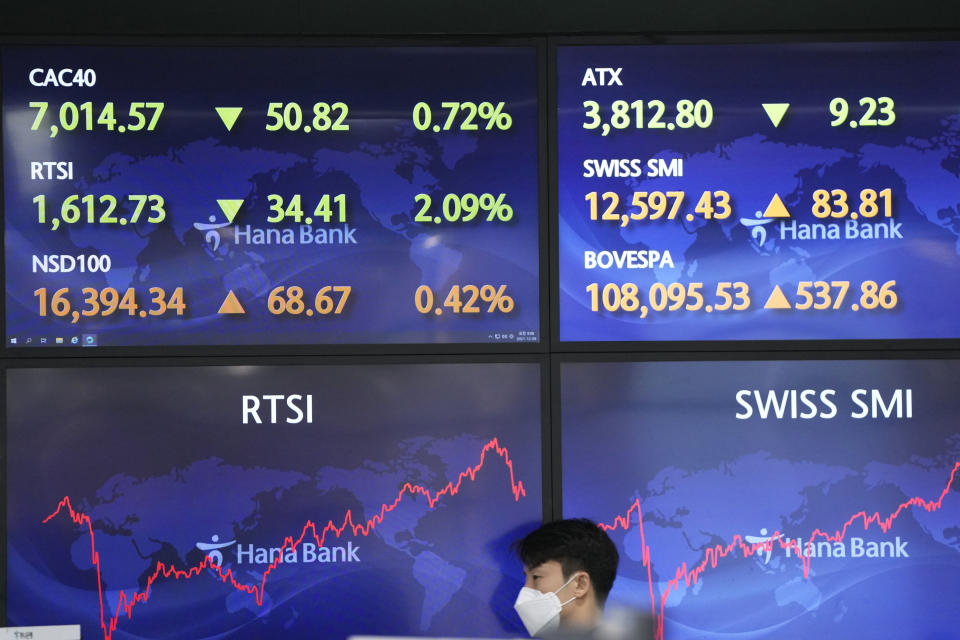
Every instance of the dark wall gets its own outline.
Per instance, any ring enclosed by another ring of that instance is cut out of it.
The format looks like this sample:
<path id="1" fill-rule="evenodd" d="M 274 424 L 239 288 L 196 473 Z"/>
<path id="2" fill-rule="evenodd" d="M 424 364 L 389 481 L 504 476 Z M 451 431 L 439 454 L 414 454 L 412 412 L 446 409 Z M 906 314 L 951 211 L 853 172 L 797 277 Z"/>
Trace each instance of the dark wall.
<path id="1" fill-rule="evenodd" d="M 410 1 L 370 0 L 275 0 L 271 2 L 247 0 L 51 0 L 0 0 L 0 35 L 195 34 L 238 35 L 383 35 L 443 33 L 454 34 L 551 34 L 654 33 L 937 30 L 960 29 L 960 3 L 944 0 L 869 0 L 633 0 L 414 0 Z"/>

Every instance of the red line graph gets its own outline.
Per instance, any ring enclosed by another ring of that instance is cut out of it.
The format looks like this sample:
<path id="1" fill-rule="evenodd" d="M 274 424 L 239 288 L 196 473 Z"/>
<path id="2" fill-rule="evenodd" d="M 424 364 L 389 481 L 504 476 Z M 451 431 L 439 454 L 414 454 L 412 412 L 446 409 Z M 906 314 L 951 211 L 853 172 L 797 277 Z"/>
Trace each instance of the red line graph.
<path id="1" fill-rule="evenodd" d="M 377 514 L 363 522 L 354 523 L 352 512 L 348 509 L 340 526 L 329 520 L 318 535 L 314 521 L 307 521 L 298 538 L 285 537 L 279 556 L 268 566 L 259 585 L 249 585 L 238 582 L 230 569 L 224 571 L 207 557 L 198 565 L 187 569 L 180 569 L 158 562 L 143 591 L 128 595 L 121 590 L 117 609 L 106 620 L 99 553 L 96 549 L 93 524 L 89 516 L 74 510 L 68 497 L 63 498 L 55 511 L 42 521 L 47 523 L 66 509 L 73 523 L 87 527 L 90 537 L 92 564 L 96 567 L 100 608 L 100 624 L 106 640 L 110 640 L 122 613 L 131 619 L 135 605 L 148 601 L 152 584 L 160 578 L 188 579 L 199 575 L 207 568 L 215 569 L 223 583 L 229 582 L 234 589 L 253 595 L 258 605 L 262 605 L 264 590 L 269 574 L 281 564 L 286 549 L 295 549 L 310 535 L 321 548 L 329 532 L 339 538 L 349 527 L 354 536 L 366 536 L 408 495 L 425 497 L 432 509 L 442 497 L 457 495 L 465 479 L 473 481 L 486 462 L 488 453 L 494 451 L 503 461 L 509 472 L 512 491 L 515 502 L 526 495 L 522 482 L 515 479 L 513 464 L 508 451 L 494 438 L 483 446 L 478 464 L 460 472 L 456 482 L 450 482 L 438 491 L 432 493 L 423 486 L 405 483 L 392 502 L 382 504 Z M 663 640 L 665 604 L 671 592 L 679 589 L 682 580 L 687 587 L 695 585 L 702 574 L 718 566 L 719 560 L 740 551 L 745 559 L 761 551 L 771 551 L 776 543 L 795 554 L 801 559 L 804 578 L 809 578 L 812 558 L 811 549 L 817 537 L 832 543 L 844 540 L 848 530 L 857 520 L 861 520 L 864 531 L 877 524 L 883 532 L 887 532 L 902 512 L 917 505 L 930 513 L 940 509 L 960 470 L 960 462 L 956 462 L 950 474 L 948 482 L 937 500 L 931 501 L 916 496 L 902 503 L 886 517 L 859 511 L 848 518 L 841 528 L 831 533 L 816 528 L 807 539 L 806 550 L 793 539 L 786 538 L 777 530 L 763 542 L 747 543 L 737 534 L 728 545 L 719 544 L 706 549 L 703 560 L 691 567 L 685 562 L 677 568 L 660 597 L 658 606 L 652 578 L 651 551 L 645 540 L 642 509 L 639 498 L 621 515 L 616 516 L 611 524 L 601 522 L 598 526 L 607 531 L 625 530 L 639 525 L 642 553 L 642 564 L 647 573 L 652 614 L 655 621 L 655 638 Z"/>
<path id="2" fill-rule="evenodd" d="M 377 514 L 361 523 L 354 523 L 352 512 L 347 510 L 342 524 L 338 526 L 331 519 L 317 534 L 317 527 L 313 521 L 307 521 L 298 538 L 286 537 L 277 558 L 266 568 L 260 585 L 249 585 L 238 582 L 230 569 L 224 571 L 207 556 L 199 565 L 185 569 L 180 569 L 158 562 L 143 591 L 128 595 L 122 591 L 115 612 L 109 615 L 105 612 L 101 570 L 99 553 L 96 548 L 93 524 L 89 516 L 75 510 L 67 496 L 63 498 L 55 511 L 44 519 L 43 523 L 49 522 L 65 509 L 75 524 L 86 526 L 90 537 L 91 560 L 96 569 L 100 608 L 100 623 L 105 640 L 110 640 L 122 613 L 131 619 L 135 605 L 148 601 L 152 584 L 159 578 L 189 579 L 198 576 L 207 568 L 215 569 L 223 583 L 229 582 L 236 590 L 254 595 L 258 606 L 262 606 L 264 590 L 269 574 L 281 564 L 284 553 L 287 549 L 296 549 L 310 533 L 318 547 L 322 547 L 328 533 L 333 533 L 338 539 L 348 526 L 354 535 L 367 536 L 407 495 L 426 497 L 430 508 L 434 508 L 441 497 L 457 495 L 464 480 L 474 481 L 476 475 L 485 465 L 488 453 L 494 451 L 503 461 L 509 472 L 513 496 L 515 501 L 526 495 L 522 482 L 515 479 L 513 465 L 507 449 L 499 445 L 497 438 L 492 438 L 481 450 L 479 463 L 460 472 L 456 482 L 450 482 L 434 494 L 422 486 L 405 482 L 392 502 L 382 504 Z"/>
<path id="3" fill-rule="evenodd" d="M 695 583 L 708 568 L 716 568 L 719 560 L 740 550 L 746 559 L 759 551 L 771 551 L 776 543 L 783 549 L 789 549 L 801 559 L 804 579 L 808 578 L 812 557 L 810 551 L 817 537 L 829 542 L 843 541 L 848 529 L 858 520 L 862 520 L 865 531 L 874 523 L 886 534 L 900 514 L 911 507 L 918 506 L 930 512 L 940 509 L 945 498 L 949 493 L 960 469 L 960 462 L 956 462 L 946 486 L 936 501 L 929 501 L 919 497 L 914 497 L 901 504 L 886 518 L 882 518 L 878 512 L 869 515 L 864 511 L 857 512 L 848 519 L 840 529 L 831 534 L 818 528 L 812 532 L 806 543 L 806 551 L 794 540 L 783 538 L 782 532 L 776 531 L 764 541 L 755 543 L 746 543 L 739 534 L 734 536 L 732 542 L 727 545 L 718 544 L 706 550 L 702 561 L 690 568 L 684 563 L 678 567 L 660 597 L 658 614 L 653 582 L 649 548 L 645 539 L 642 510 L 639 497 L 624 514 L 615 517 L 612 524 L 598 523 L 606 531 L 613 531 L 619 528 L 627 531 L 631 526 L 631 519 L 635 512 L 641 540 L 642 566 L 646 569 L 650 594 L 651 611 L 655 624 L 655 639 L 662 640 L 664 636 L 664 612 L 665 604 L 671 592 L 678 589 L 682 580 L 688 588 Z"/>

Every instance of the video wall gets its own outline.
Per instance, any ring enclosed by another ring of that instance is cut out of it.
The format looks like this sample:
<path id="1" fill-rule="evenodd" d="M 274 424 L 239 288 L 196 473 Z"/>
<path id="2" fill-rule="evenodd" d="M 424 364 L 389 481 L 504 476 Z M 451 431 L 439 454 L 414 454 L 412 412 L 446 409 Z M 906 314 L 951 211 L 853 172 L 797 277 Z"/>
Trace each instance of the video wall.
<path id="1" fill-rule="evenodd" d="M 610 604 L 647 614 L 656 640 L 726 635 L 747 638 L 904 634 L 908 638 L 949 637 L 956 629 L 960 578 L 960 434 L 955 383 L 960 368 L 960 126 L 960 90 L 945 81 L 960 50 L 954 41 L 633 43 L 620 39 L 515 39 L 459 44 L 424 37 L 416 41 L 259 44 L 0 43 L 4 282 L 0 517 L 6 532 L 0 550 L 0 624 L 80 624 L 84 638 L 347 638 L 352 635 L 523 637 L 524 628 L 512 607 L 524 575 L 510 544 L 549 519 L 587 516 L 611 535 L 622 557 Z"/>
<path id="2" fill-rule="evenodd" d="M 510 47 L 5 47 L 3 53 L 4 191 L 6 215 L 6 341 L 12 346 L 312 345 L 426 343 L 537 343 L 540 338 L 540 210 L 538 66 L 536 46 Z"/>
<path id="3" fill-rule="evenodd" d="M 960 301 L 950 293 L 960 282 L 957 193 L 960 182 L 957 173 L 960 89 L 941 82 L 960 50 L 958 42 L 870 43 L 558 47 L 557 56 L 558 329 L 560 341 L 661 341 L 940 339 L 960 337 Z"/>
<path id="4" fill-rule="evenodd" d="M 13 369 L 7 372 L 7 622 L 18 625 L 81 623 L 84 638 L 181 637 L 344 637 L 357 633 L 457 635 L 466 616 L 480 631 L 514 630 L 511 593 L 522 586 L 522 571 L 508 544 L 542 522 L 540 368 L 536 363 L 387 365 L 99 367 Z"/>
<path id="5" fill-rule="evenodd" d="M 609 532 L 622 554 L 610 604 L 625 605 L 651 613 L 657 637 L 675 639 L 730 635 L 756 638 L 886 636 L 891 628 L 909 638 L 944 638 L 956 624 L 956 601 L 960 594 L 960 430 L 954 380 L 960 371 L 957 360 L 565 362 L 560 365 L 563 514 L 589 517 Z"/>

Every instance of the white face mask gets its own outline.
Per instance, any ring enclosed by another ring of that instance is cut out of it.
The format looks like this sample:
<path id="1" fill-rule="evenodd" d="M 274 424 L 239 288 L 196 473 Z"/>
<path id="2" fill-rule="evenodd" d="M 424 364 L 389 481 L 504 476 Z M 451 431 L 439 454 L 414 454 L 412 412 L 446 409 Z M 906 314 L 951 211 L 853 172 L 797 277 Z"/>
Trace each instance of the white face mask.
<path id="1" fill-rule="evenodd" d="M 556 630 L 559 625 L 559 615 L 563 606 L 577 598 L 571 598 L 562 604 L 556 594 L 573 581 L 577 575 L 573 575 L 567 582 L 554 592 L 543 593 L 530 587 L 523 587 L 518 594 L 514 607 L 531 637 L 543 632 L 550 632 Z"/>

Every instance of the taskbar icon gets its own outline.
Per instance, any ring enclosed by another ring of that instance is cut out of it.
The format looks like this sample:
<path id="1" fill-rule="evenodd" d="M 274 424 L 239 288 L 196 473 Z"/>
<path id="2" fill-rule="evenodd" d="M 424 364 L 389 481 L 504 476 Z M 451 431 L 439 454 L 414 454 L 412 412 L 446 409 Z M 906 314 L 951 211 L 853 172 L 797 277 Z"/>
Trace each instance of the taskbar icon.
<path id="1" fill-rule="evenodd" d="M 511 331 L 507 332 L 489 332 L 486 336 L 488 341 L 497 342 L 538 342 L 537 332 L 533 331 Z"/>
<path id="2" fill-rule="evenodd" d="M 81 334 L 83 335 L 63 336 L 56 336 L 26 337 L 17 336 L 8 338 L 8 345 L 12 347 L 55 346 L 71 346 L 96 347 L 99 343 L 97 334 Z"/>

